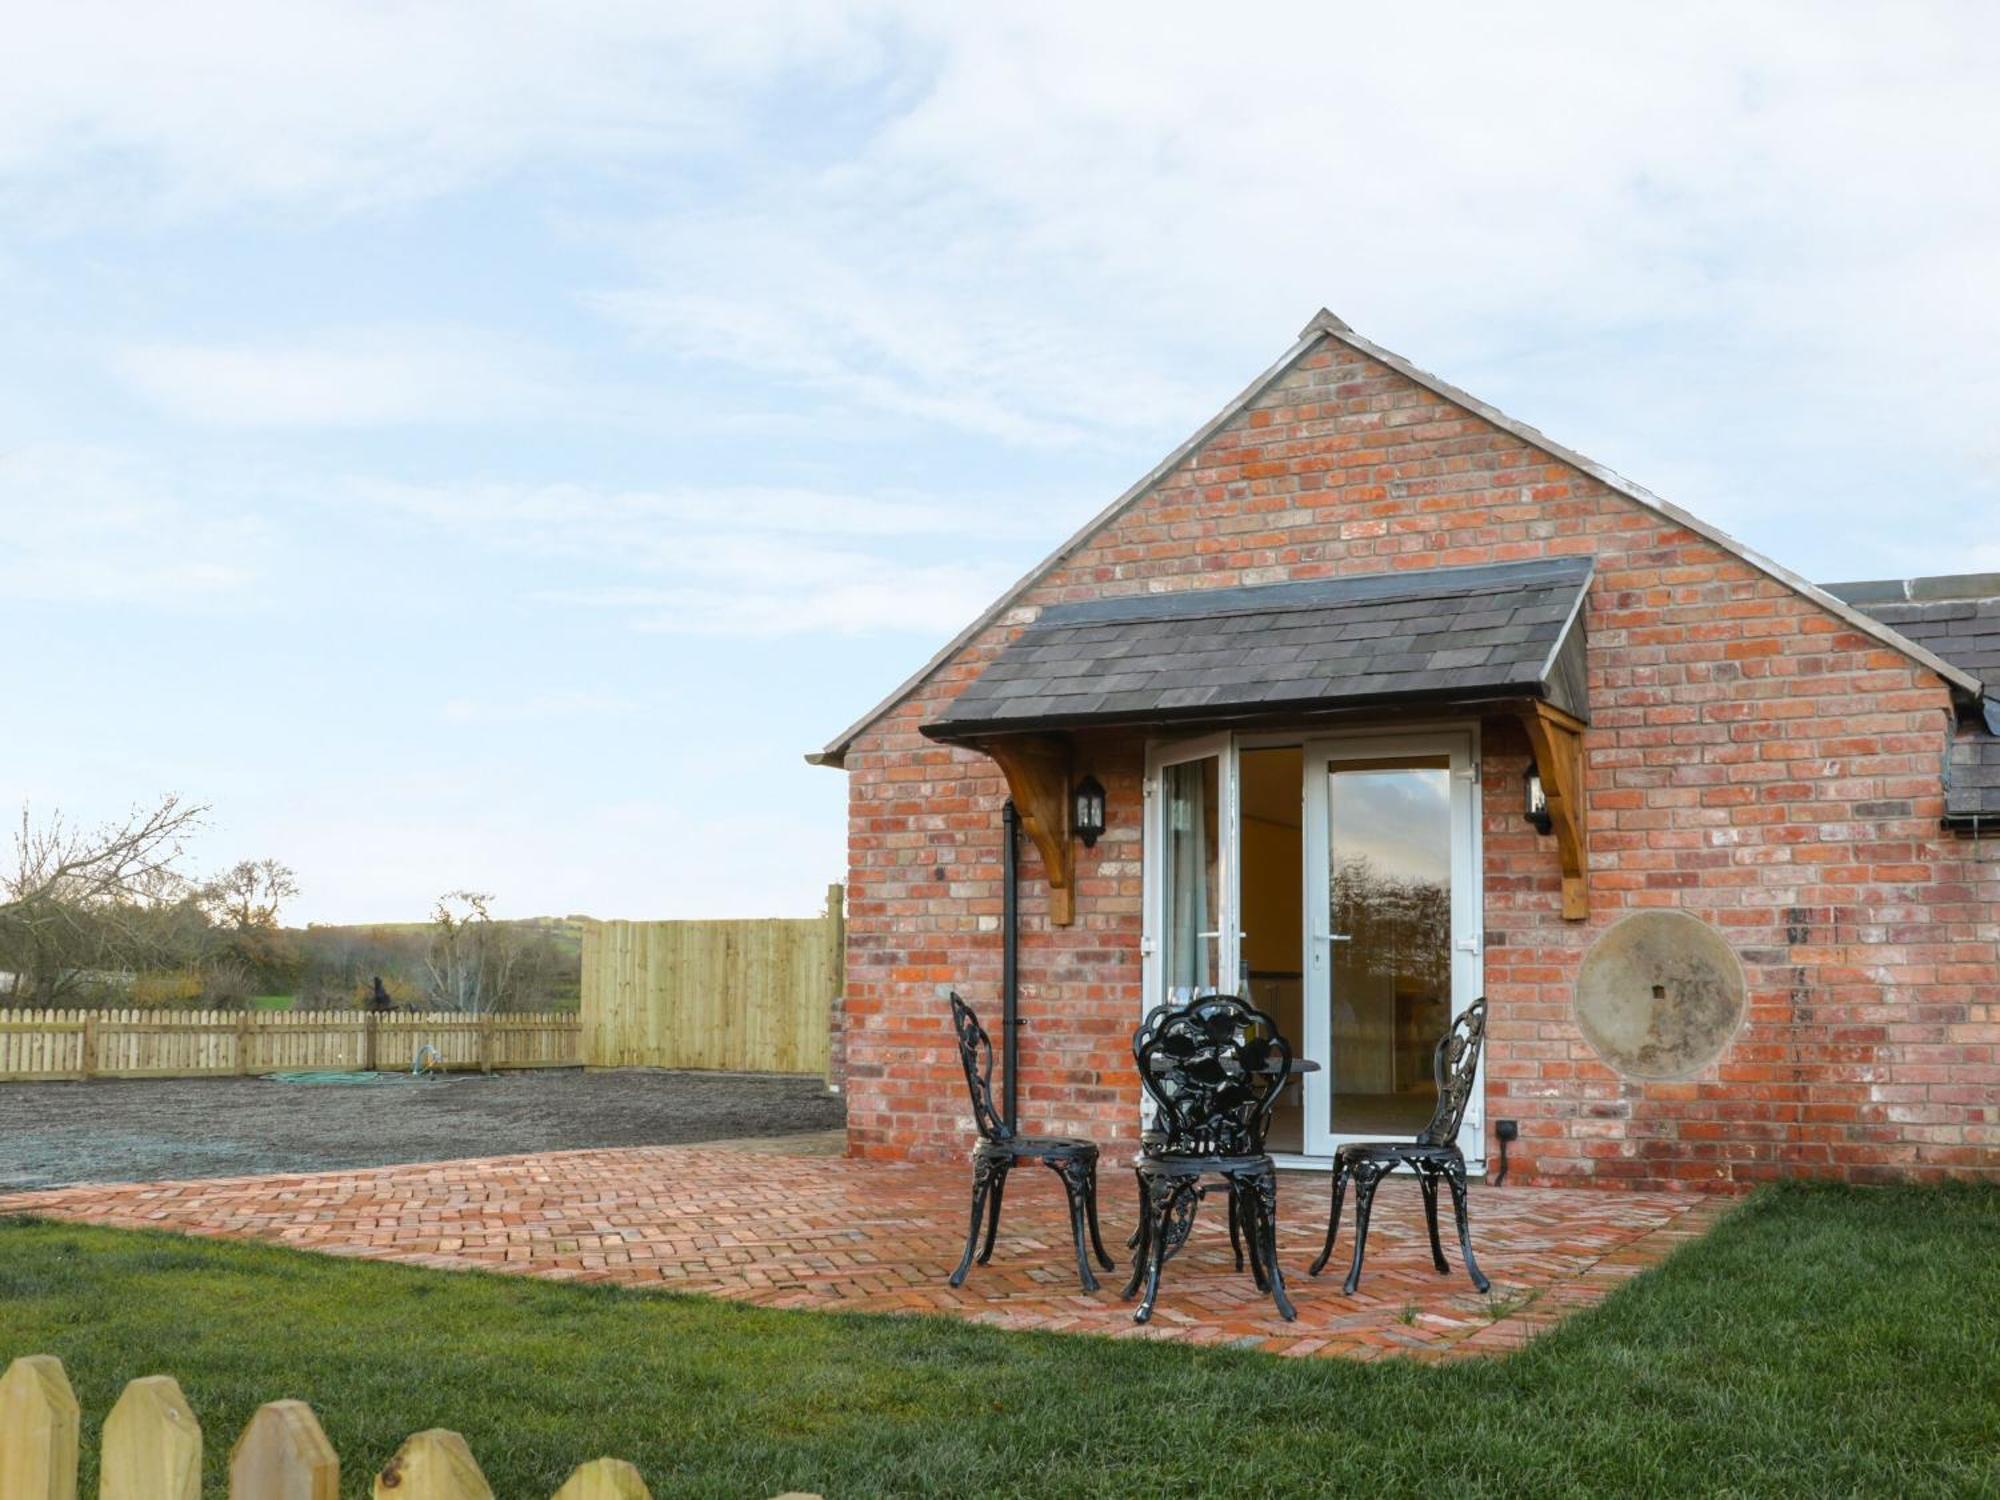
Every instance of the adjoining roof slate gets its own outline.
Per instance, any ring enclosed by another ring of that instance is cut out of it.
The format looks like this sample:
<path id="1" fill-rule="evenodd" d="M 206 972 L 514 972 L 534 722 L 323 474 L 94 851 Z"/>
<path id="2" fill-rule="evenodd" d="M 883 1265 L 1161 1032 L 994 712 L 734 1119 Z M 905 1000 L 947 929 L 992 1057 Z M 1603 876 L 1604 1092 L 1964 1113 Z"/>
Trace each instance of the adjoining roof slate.
<path id="1" fill-rule="evenodd" d="M 2000 831 L 2000 738 L 1983 734 L 1973 734 L 1954 740 L 1948 753 L 1945 774 L 1946 806 L 1945 821 L 1950 824 L 1980 824 Z"/>
<path id="2" fill-rule="evenodd" d="M 1962 729 L 1947 751 L 1944 775 L 1947 825 L 2000 831 L 2000 574 L 1986 573 L 1836 583 L 1825 586 L 1831 592 L 1981 680 L 1985 687 L 1984 722 Z"/>
<path id="3" fill-rule="evenodd" d="M 1206 721 L 1407 700 L 1543 698 L 1579 718 L 1589 717 L 1582 691 L 1582 600 L 1595 566 L 1588 556 L 1104 599 L 1048 607 L 922 732 L 945 741 L 1053 727 Z"/>
<path id="4" fill-rule="evenodd" d="M 2000 574 L 1972 574 L 1898 580 L 1871 580 L 1826 585 L 1829 591 L 1982 681 L 1990 696 L 2000 696 Z"/>
<path id="5" fill-rule="evenodd" d="M 1690 529 L 1867 634 L 1934 671 L 1960 693 L 1975 700 L 1983 694 L 1979 680 L 1937 654 L 1704 521 L 1601 464 L 1561 444 L 1360 335 L 1328 310 L 1322 308 L 1307 324 L 1291 348 L 1194 434 L 1006 591 L 884 699 L 818 751 L 807 754 L 808 763 L 841 766 L 851 742 L 1014 605 L 1032 587 L 1149 492 L 1314 349 L 1330 338 L 1361 352 L 1486 421 L 1593 478 L 1644 507 Z"/>

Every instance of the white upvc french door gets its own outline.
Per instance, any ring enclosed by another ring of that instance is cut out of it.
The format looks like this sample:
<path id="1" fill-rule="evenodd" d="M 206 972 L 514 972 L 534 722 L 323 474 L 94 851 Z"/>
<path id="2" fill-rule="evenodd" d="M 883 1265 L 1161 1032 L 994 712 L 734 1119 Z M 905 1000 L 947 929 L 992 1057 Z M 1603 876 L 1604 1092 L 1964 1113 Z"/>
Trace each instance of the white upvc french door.
<path id="1" fill-rule="evenodd" d="M 1305 992 L 1303 1054 L 1320 1062 L 1321 1070 L 1304 1078 L 1304 1152 L 1318 1158 L 1350 1140 L 1407 1138 L 1425 1125 L 1435 1098 L 1430 1062 L 1437 1037 L 1483 990 L 1476 732 L 1465 729 L 1421 733 L 1359 734 L 1306 741 L 1304 759 Z M 1467 1112 L 1461 1139 L 1469 1160 L 1483 1153 L 1483 1076 Z"/>
<path id="2" fill-rule="evenodd" d="M 1233 736 L 1226 733 L 1152 746 L 1148 754 L 1145 815 L 1143 985 L 1141 1015 L 1160 1003 L 1210 992 L 1236 993 L 1240 972 L 1239 862 L 1237 762 Z"/>

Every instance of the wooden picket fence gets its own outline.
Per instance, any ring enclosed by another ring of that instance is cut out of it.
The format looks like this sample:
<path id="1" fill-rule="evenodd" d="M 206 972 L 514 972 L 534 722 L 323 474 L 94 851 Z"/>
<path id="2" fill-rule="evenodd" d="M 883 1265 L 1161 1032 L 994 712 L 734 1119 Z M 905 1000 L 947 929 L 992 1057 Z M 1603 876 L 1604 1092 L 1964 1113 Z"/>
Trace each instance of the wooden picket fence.
<path id="1" fill-rule="evenodd" d="M 0 1081 L 250 1075 L 292 1071 L 407 1070 L 423 1045 L 436 1048 L 447 1071 L 578 1066 L 581 1023 L 576 1013 L 499 1014 L 246 1011 L 114 1010 L 0 1010 Z"/>
<path id="2" fill-rule="evenodd" d="M 199 1422 L 174 1377 L 156 1374 L 130 1382 L 104 1422 L 101 1435 L 99 1500 L 199 1500 L 201 1496 L 203 1436 Z M 17 1357 L 0 1378 L 0 1500 L 78 1500 L 81 1410 L 60 1361 L 51 1355 Z M 228 1467 L 230 1500 L 340 1500 L 340 1460 L 308 1404 L 287 1399 L 260 1406 L 233 1446 Z M 374 1500 L 493 1500 L 493 1494 L 464 1438 L 454 1431 L 433 1429 L 410 1436 L 373 1479 Z M 619 1459 L 601 1458 L 577 1467 L 552 1500 L 651 1500 L 637 1468 Z M 776 1500 L 822 1500 L 817 1496 L 791 1491 Z"/>
<path id="3" fill-rule="evenodd" d="M 832 1011 L 844 983 L 845 945 L 844 887 L 829 887 L 826 911 L 815 918 L 696 921 L 590 921 L 583 926 L 581 989 L 583 1059 L 588 1066 L 755 1071 L 825 1075 L 829 1066 Z"/>

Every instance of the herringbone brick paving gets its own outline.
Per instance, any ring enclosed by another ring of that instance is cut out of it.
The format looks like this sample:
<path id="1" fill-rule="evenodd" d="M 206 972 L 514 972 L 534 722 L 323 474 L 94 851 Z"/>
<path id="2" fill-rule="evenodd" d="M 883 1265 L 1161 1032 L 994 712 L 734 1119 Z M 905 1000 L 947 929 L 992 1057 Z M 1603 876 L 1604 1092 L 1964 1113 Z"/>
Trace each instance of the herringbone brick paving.
<path id="1" fill-rule="evenodd" d="M 0 1198 L 0 1210 L 120 1227 L 151 1227 L 448 1269 L 480 1269 L 701 1293 L 776 1307 L 949 1314 L 996 1326 L 1250 1346 L 1290 1355 L 1439 1357 L 1511 1349 L 1570 1311 L 1593 1302 L 1707 1227 L 1726 1205 L 1699 1195 L 1535 1188 L 1473 1190 L 1474 1248 L 1494 1285 L 1490 1297 L 1476 1293 L 1457 1266 L 1447 1278 L 1431 1269 L 1416 1185 L 1390 1181 L 1378 1196 L 1360 1295 L 1339 1292 L 1350 1228 L 1323 1278 L 1304 1275 L 1325 1231 L 1326 1179 L 1288 1173 L 1280 1189 L 1281 1259 L 1300 1317 L 1287 1325 L 1232 1263 L 1219 1202 L 1209 1203 L 1185 1252 L 1169 1264 L 1153 1324 L 1140 1329 L 1117 1294 L 1125 1271 L 1107 1274 L 1099 1294 L 1079 1293 L 1059 1182 L 1026 1166 L 1013 1173 L 995 1256 L 956 1291 L 944 1284 L 960 1250 L 970 1199 L 964 1169 L 702 1146 L 570 1151 L 319 1174 L 73 1188 Z M 1130 1178 L 1107 1168 L 1101 1193 L 1107 1244 L 1119 1259 L 1134 1219 Z"/>

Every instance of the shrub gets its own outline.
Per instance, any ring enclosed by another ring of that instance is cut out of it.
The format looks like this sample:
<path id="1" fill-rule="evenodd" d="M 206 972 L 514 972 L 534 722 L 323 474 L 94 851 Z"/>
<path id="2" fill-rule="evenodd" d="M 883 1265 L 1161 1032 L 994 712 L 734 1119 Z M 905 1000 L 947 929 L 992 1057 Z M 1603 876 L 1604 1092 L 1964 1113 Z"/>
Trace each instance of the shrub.
<path id="1" fill-rule="evenodd" d="M 202 976 L 201 1000 L 208 1008 L 223 1009 L 240 1008 L 261 991 L 256 974 L 240 964 L 224 961 L 211 966 Z"/>
<path id="2" fill-rule="evenodd" d="M 192 1008 L 204 995 L 204 976 L 192 971 L 155 971 L 141 973 L 132 980 L 126 1000 L 133 1006 L 143 1008 Z"/>

